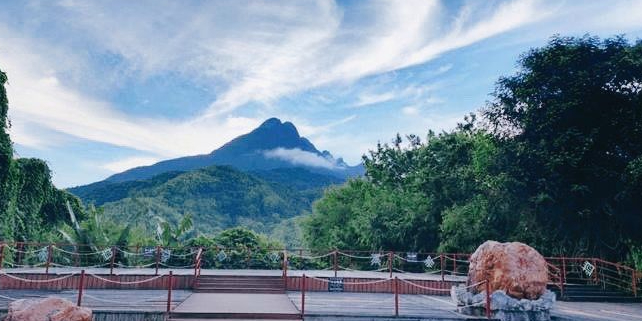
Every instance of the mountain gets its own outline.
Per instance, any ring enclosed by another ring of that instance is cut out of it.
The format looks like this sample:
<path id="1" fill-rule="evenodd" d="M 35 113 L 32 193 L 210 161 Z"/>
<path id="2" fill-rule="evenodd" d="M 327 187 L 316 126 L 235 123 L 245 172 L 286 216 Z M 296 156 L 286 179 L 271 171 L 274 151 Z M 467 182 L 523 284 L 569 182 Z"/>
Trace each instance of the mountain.
<path id="1" fill-rule="evenodd" d="M 183 215 L 190 213 L 193 217 L 195 230 L 210 233 L 234 226 L 242 225 L 259 232 L 268 233 L 282 221 L 299 215 L 310 210 L 312 202 L 320 197 L 324 188 L 330 185 L 342 183 L 342 179 L 297 168 L 277 169 L 250 173 L 240 171 L 229 166 L 210 166 L 205 168 L 184 172 L 172 172 L 159 175 L 149 179 L 123 182 L 101 182 L 86 193 L 76 194 L 86 201 L 101 205 L 104 215 L 120 221 L 127 221 L 134 217 L 139 217 L 140 223 L 152 233 L 156 227 L 156 216 L 172 222 L 178 222 Z"/>
<path id="2" fill-rule="evenodd" d="M 243 171 L 261 171 L 282 168 L 304 168 L 312 172 L 329 175 L 345 179 L 351 177 L 363 175 L 364 169 L 362 165 L 354 166 L 347 165 L 341 158 L 335 160 L 330 152 L 317 150 L 315 146 L 307 139 L 300 136 L 295 126 L 290 122 L 282 122 L 276 118 L 270 118 L 251 132 L 236 138 L 209 154 L 184 157 L 162 161 L 153 165 L 138 167 L 111 176 L 105 180 L 111 182 L 120 182 L 147 179 L 163 173 L 177 171 L 187 171 L 202 168 L 213 165 L 229 165 Z M 74 188 L 70 191 L 79 189 Z"/>

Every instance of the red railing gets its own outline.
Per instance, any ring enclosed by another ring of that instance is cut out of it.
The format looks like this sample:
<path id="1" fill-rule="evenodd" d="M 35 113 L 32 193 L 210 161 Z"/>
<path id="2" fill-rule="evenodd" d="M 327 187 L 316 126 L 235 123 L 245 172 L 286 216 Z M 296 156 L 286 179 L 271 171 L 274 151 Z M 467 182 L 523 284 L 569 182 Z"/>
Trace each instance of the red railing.
<path id="1" fill-rule="evenodd" d="M 315 252 L 305 249 L 282 249 L 274 248 L 262 249 L 242 247 L 238 248 L 231 248 L 218 245 L 209 247 L 115 246 L 96 246 L 62 243 L 22 242 L 8 243 L 0 241 L 0 270 L 4 267 L 42 267 L 45 274 L 49 274 L 51 269 L 57 267 L 80 268 L 91 268 L 96 267 L 109 268 L 109 274 L 113 276 L 113 268 L 153 268 L 156 276 L 161 268 L 178 269 L 193 268 L 195 279 L 199 276 L 202 268 L 245 268 L 282 269 L 284 278 L 287 278 L 288 270 L 306 270 L 333 269 L 335 277 L 342 270 L 376 271 L 388 273 L 388 277 L 392 278 L 394 272 L 413 272 L 439 274 L 444 282 L 446 277 L 467 275 L 470 253 L 450 253 L 332 250 L 327 252 Z M 563 293 L 566 284 L 580 283 L 599 284 L 606 288 L 616 288 L 637 296 L 637 289 L 642 273 L 630 267 L 596 258 L 578 257 L 547 257 L 550 282 Z"/>
<path id="2" fill-rule="evenodd" d="M 65 282 L 69 285 L 76 283 L 74 288 L 78 291 L 77 298 L 77 306 L 81 306 L 83 298 L 86 296 L 99 301 L 103 301 L 105 299 L 97 298 L 85 293 L 86 286 L 89 281 L 95 281 L 113 284 L 120 286 L 125 286 L 138 285 L 153 282 L 162 278 L 167 279 L 165 283 L 167 292 L 166 312 L 171 312 L 172 306 L 173 270 L 167 274 L 157 275 L 146 279 L 131 281 L 125 281 L 115 280 L 91 273 L 87 273 L 83 268 L 79 273 L 74 273 L 53 277 L 47 277 L 46 279 L 38 278 L 28 278 L 2 272 L 0 272 L 0 278 L 5 278 L 10 280 L 15 283 L 21 283 L 30 285 L 24 288 L 33 287 L 34 284 L 39 286 L 55 284 L 60 285 L 60 282 Z M 122 304 L 123 306 L 127 306 L 132 303 L 128 301 L 120 302 L 109 300 L 110 303 Z M 16 300 L 19 298 L 11 298 Z"/>
<path id="3" fill-rule="evenodd" d="M 399 286 L 403 283 L 407 286 L 413 287 L 424 291 L 449 293 L 452 289 L 448 288 L 436 288 L 423 286 L 412 281 L 395 276 L 394 278 L 381 279 L 375 280 L 352 282 L 342 282 L 343 286 L 361 286 L 377 284 L 385 284 L 391 289 L 387 293 L 392 293 L 394 297 L 394 307 L 392 307 L 395 317 L 400 316 L 400 304 L 401 302 Z M 318 284 L 319 283 L 326 284 L 325 288 L 327 288 L 327 284 L 331 281 L 325 278 L 320 278 L 308 276 L 304 273 L 301 278 L 301 285 L 300 290 L 301 294 L 300 303 L 300 309 L 301 317 L 305 316 L 306 297 L 310 287 L 311 280 Z M 466 286 L 464 289 L 475 288 L 481 285 L 485 285 L 485 300 L 483 305 L 486 318 L 490 319 L 492 314 L 490 302 L 490 293 L 489 282 L 485 280 L 484 281 L 474 284 Z"/>

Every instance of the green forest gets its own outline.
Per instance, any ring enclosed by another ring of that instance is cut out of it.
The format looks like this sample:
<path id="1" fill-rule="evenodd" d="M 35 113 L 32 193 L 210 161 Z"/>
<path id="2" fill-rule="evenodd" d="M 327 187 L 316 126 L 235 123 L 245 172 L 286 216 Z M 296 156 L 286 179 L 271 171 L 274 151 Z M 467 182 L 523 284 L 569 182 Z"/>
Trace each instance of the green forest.
<path id="1" fill-rule="evenodd" d="M 154 182 L 135 182 L 124 185 L 96 187 L 99 192 L 81 196 L 97 205 L 84 204 L 70 192 L 54 188 L 47 163 L 39 159 L 15 158 L 8 130 L 10 123 L 7 114 L 9 102 L 4 85 L 9 79 L 0 71 L 0 239 L 4 241 L 57 241 L 94 245 L 181 245 L 204 246 L 225 244 L 275 248 L 298 245 L 321 252 L 331 249 L 470 252 L 485 240 L 520 241 L 531 245 L 546 255 L 595 256 L 642 267 L 642 63 L 642 41 L 632 43 L 623 37 L 600 39 L 593 37 L 570 38 L 555 36 L 545 46 L 528 51 L 518 59 L 516 73 L 499 78 L 489 102 L 476 113 L 466 116 L 455 129 L 438 133 L 399 135 L 390 143 L 378 144 L 363 159 L 367 174 L 337 186 L 335 181 L 323 182 L 324 191 L 308 177 L 289 187 L 284 186 L 296 174 L 280 172 L 245 174 L 220 166 L 180 174 L 170 173 L 153 178 Z M 176 197 L 206 198 L 213 192 L 223 203 L 200 209 L 203 202 L 192 201 L 177 217 L 175 208 L 184 203 Z M 263 233 L 269 224 L 281 242 L 242 228 L 226 229 L 238 225 Z M 207 229 L 194 228 L 196 222 L 209 224 Z M 230 215 L 246 204 L 242 216 Z M 153 229 L 149 225 L 150 211 L 154 213 Z M 208 212 L 209 217 L 194 213 Z"/>
<path id="2" fill-rule="evenodd" d="M 478 113 L 466 117 L 455 130 L 439 133 L 429 132 L 425 138 L 413 135 L 398 137 L 390 144 L 380 144 L 363 158 L 367 176 L 330 190 L 315 204 L 313 214 L 305 223 L 306 243 L 315 248 L 346 248 L 462 252 L 471 252 L 485 240 L 520 241 L 531 245 L 546 255 L 595 256 L 642 265 L 642 90 L 642 42 L 630 43 L 623 37 L 602 40 L 587 36 L 582 38 L 553 37 L 545 47 L 530 50 L 520 57 L 516 74 L 500 78 L 489 102 Z"/>

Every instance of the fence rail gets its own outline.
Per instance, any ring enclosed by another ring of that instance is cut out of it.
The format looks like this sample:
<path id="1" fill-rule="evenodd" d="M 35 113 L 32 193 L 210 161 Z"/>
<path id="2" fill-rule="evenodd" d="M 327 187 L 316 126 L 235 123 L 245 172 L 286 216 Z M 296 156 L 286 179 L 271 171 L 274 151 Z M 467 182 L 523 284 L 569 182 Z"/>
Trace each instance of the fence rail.
<path id="1" fill-rule="evenodd" d="M 440 275 L 442 281 L 446 281 L 446 276 L 466 276 L 468 271 L 470 254 L 458 253 L 334 250 L 324 252 L 317 252 L 306 249 L 287 249 L 213 246 L 207 247 L 120 246 L 102 246 L 78 244 L 29 242 L 0 242 L 0 270 L 6 267 L 13 268 L 31 268 L 42 269 L 45 275 L 49 275 L 52 268 L 86 269 L 95 268 L 108 268 L 110 276 L 114 275 L 114 268 L 146 268 L 154 270 L 157 277 L 160 269 L 193 269 L 194 280 L 200 275 L 202 269 L 263 269 L 282 270 L 282 275 L 287 278 L 289 270 L 332 270 L 337 277 L 339 271 L 372 271 L 387 272 L 389 278 L 393 278 L 393 273 L 424 273 Z M 642 272 L 621 264 L 609 262 L 598 258 L 584 257 L 546 257 L 550 283 L 558 288 L 563 295 L 566 284 L 596 284 L 606 288 L 613 288 L 630 293 L 636 297 Z"/>

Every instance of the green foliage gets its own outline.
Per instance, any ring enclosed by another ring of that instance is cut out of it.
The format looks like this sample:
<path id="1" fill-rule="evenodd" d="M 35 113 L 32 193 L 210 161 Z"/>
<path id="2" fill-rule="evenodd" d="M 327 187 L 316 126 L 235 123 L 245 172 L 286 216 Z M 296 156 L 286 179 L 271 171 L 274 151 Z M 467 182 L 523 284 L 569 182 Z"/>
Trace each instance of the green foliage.
<path id="1" fill-rule="evenodd" d="M 119 197 L 120 199 L 103 204 L 104 215 L 118 221 L 125 220 L 137 215 L 140 224 L 149 234 L 156 233 L 158 218 L 170 225 L 178 224 L 185 215 L 191 215 L 194 229 L 190 237 L 200 233 L 213 233 L 235 226 L 245 226 L 255 231 L 268 233 L 283 220 L 297 216 L 310 208 L 313 201 L 321 196 L 323 187 L 340 182 L 338 179 L 300 169 L 284 169 L 247 173 L 242 172 L 226 166 L 214 166 L 181 173 L 166 173 L 147 180 L 120 182 L 122 183 L 104 182 L 71 189 L 71 191 L 85 197 L 85 201 L 97 203 Z M 292 238 L 291 243 L 298 238 Z"/>
<path id="2" fill-rule="evenodd" d="M 593 37 L 575 38 L 554 37 L 546 47 L 530 50 L 519 61 L 520 69 L 514 76 L 499 78 L 493 101 L 482 111 L 485 126 L 478 126 L 474 117 L 468 118 L 454 130 L 436 135 L 430 131 L 425 143 L 416 136 L 408 136 L 406 142 L 398 135 L 391 145 L 380 144 L 364 158 L 367 179 L 352 181 L 342 187 L 330 190 L 315 204 L 313 214 L 305 224 L 305 239 L 310 245 L 320 248 L 403 249 L 423 251 L 470 251 L 486 239 L 524 241 L 546 254 L 593 255 L 620 260 L 626 259 L 631 250 L 642 244 L 642 215 L 642 84 L 642 42 L 631 44 L 621 37 L 601 41 Z"/>

